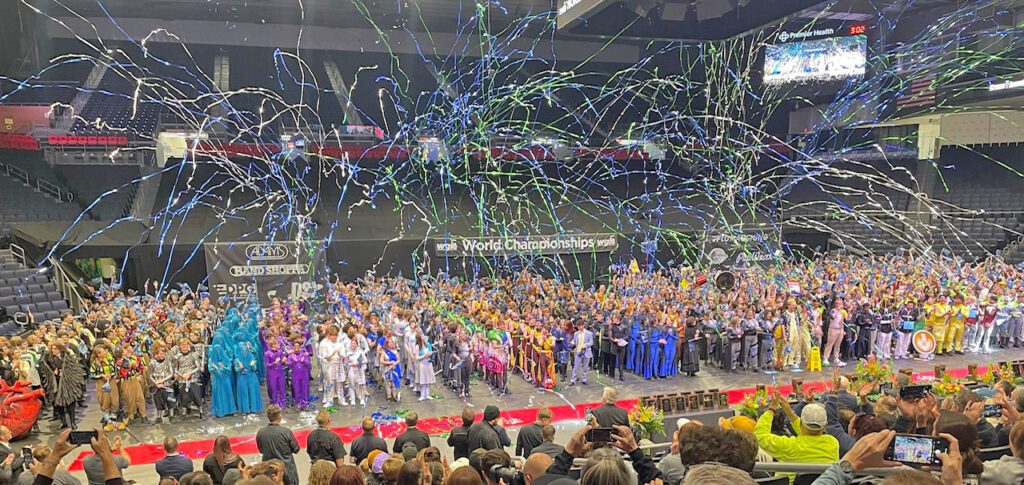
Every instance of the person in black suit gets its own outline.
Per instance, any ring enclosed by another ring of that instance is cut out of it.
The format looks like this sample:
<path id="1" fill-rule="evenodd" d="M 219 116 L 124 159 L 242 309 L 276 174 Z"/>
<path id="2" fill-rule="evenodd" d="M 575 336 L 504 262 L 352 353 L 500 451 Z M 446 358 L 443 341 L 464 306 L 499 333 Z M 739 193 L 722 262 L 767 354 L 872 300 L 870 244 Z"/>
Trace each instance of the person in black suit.
<path id="1" fill-rule="evenodd" d="M 24 468 L 23 457 L 11 447 L 10 441 L 13 437 L 11 431 L 6 427 L 0 424 L 0 484 L 4 485 L 17 483 L 18 478 Z"/>
<path id="2" fill-rule="evenodd" d="M 601 373 L 607 375 L 614 377 L 614 370 L 616 354 L 613 353 L 612 334 L 613 326 L 610 319 L 606 317 L 605 322 L 601 330 L 599 340 L 599 345 L 601 357 Z"/>
<path id="3" fill-rule="evenodd" d="M 468 435 L 469 430 L 475 419 L 475 414 L 472 408 L 467 406 L 462 410 L 462 425 L 454 428 L 450 432 L 446 443 L 453 448 L 454 459 L 457 460 L 464 457 L 468 459 L 470 453 Z"/>
<path id="4" fill-rule="evenodd" d="M 624 381 L 624 376 L 626 352 L 629 337 L 628 333 L 629 329 L 616 317 L 611 333 L 611 344 L 615 357 L 615 362 L 613 365 L 613 372 L 609 375 L 614 379 L 614 369 L 617 368 L 620 381 Z"/>
<path id="5" fill-rule="evenodd" d="M 603 405 L 592 409 L 592 413 L 597 422 L 599 427 L 611 427 L 619 425 L 629 427 L 629 420 L 627 411 L 615 404 L 617 400 L 617 391 L 611 387 L 604 387 L 602 398 Z"/>
<path id="6" fill-rule="evenodd" d="M 431 446 L 429 435 L 416 427 L 418 420 L 418 415 L 414 412 L 410 412 L 405 416 L 405 421 L 407 426 L 407 430 L 398 436 L 394 442 L 393 451 L 396 453 L 401 453 L 405 443 L 412 443 L 416 446 L 417 452 Z"/>
<path id="7" fill-rule="evenodd" d="M 307 452 L 310 458 L 311 463 L 321 460 L 334 462 L 339 467 L 345 464 L 346 451 L 344 445 L 337 434 L 330 429 L 331 420 L 330 415 L 326 410 L 321 410 L 318 414 L 316 419 L 318 427 L 309 434 L 307 438 Z"/>
<path id="8" fill-rule="evenodd" d="M 363 434 L 355 439 L 351 444 L 351 455 L 355 463 L 361 463 L 374 450 L 378 450 L 385 453 L 387 452 L 387 446 L 384 440 L 375 435 L 375 423 L 371 417 L 364 417 L 361 423 Z"/>
<path id="9" fill-rule="evenodd" d="M 511 440 L 508 437 L 502 425 L 502 421 L 500 417 L 500 410 L 495 406 L 489 405 L 485 407 L 482 421 L 474 423 L 469 429 L 468 438 L 469 443 L 468 450 L 474 450 L 481 448 L 489 451 L 496 449 L 500 449 L 511 444 Z"/>

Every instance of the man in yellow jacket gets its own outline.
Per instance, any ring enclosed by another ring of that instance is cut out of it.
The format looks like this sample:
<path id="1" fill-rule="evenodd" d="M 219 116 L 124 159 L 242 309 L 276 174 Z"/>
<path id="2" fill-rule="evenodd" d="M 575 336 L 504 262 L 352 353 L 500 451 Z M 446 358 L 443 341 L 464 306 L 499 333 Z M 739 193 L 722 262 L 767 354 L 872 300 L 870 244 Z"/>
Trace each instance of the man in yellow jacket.
<path id="1" fill-rule="evenodd" d="M 946 301 L 946 297 L 939 295 L 930 307 L 926 307 L 927 316 L 926 325 L 931 331 L 935 338 L 936 342 L 936 355 L 942 355 L 944 351 L 944 347 L 949 323 L 949 319 L 952 308 Z"/>
<path id="2" fill-rule="evenodd" d="M 805 406 L 802 411 L 798 422 L 793 424 L 799 428 L 797 437 L 774 435 L 771 431 L 772 422 L 781 405 L 781 397 L 776 395 L 766 412 L 760 416 L 754 429 L 759 447 L 780 462 L 813 463 L 835 463 L 839 458 L 839 443 L 833 436 L 826 434 L 827 416 L 824 406 L 816 403 Z M 796 475 L 790 475 L 790 483 Z"/>

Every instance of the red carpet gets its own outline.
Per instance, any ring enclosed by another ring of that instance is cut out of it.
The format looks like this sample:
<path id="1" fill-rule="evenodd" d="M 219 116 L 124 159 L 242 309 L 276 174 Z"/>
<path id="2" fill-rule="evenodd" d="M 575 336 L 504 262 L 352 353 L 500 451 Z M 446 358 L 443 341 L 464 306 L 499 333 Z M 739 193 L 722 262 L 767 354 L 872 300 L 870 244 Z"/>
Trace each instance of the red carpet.
<path id="1" fill-rule="evenodd" d="M 146 444 L 126 448 L 133 465 L 151 464 L 162 458 L 165 454 L 161 444 Z M 461 416 L 420 419 L 418 427 L 431 435 L 440 435 L 461 424 Z M 549 407 L 553 413 L 553 421 L 582 420 L 585 408 L 597 406 L 601 403 L 586 403 L 573 406 L 566 405 Z M 502 411 L 501 415 L 505 419 L 506 427 L 516 427 L 535 422 L 538 408 L 527 408 Z M 215 437 L 209 439 L 183 442 L 179 443 L 179 452 L 192 459 L 202 459 L 209 453 L 213 445 Z M 258 454 L 254 435 L 231 437 L 232 451 L 240 455 Z M 379 423 L 378 429 L 381 436 L 386 439 L 393 439 L 406 430 L 403 421 Z M 350 443 L 362 432 L 359 426 L 331 428 L 341 437 L 343 442 Z M 736 404 L 745 396 L 755 392 L 755 388 L 727 390 L 729 404 Z M 803 383 L 805 390 L 819 392 L 825 390 L 831 385 L 827 380 Z M 82 460 L 93 452 L 85 450 L 70 466 L 71 471 L 82 470 Z M 296 439 L 304 449 L 310 430 L 295 431 Z M 946 372 L 956 378 L 961 378 L 967 375 L 967 368 L 949 369 Z M 619 401 L 618 405 L 630 409 L 636 405 L 637 399 Z M 932 370 L 913 374 L 915 381 L 924 377 L 934 377 Z M 777 386 L 784 395 L 791 393 L 791 384 Z M 979 366 L 978 373 L 986 372 L 986 367 Z M 482 413 L 477 415 L 477 420 L 482 419 Z"/>

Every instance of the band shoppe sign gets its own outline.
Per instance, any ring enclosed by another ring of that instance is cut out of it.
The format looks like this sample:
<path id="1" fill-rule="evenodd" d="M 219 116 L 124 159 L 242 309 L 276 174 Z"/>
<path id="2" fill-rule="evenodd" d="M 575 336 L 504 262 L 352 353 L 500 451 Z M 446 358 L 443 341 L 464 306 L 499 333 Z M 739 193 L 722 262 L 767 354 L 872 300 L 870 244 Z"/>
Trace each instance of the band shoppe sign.
<path id="1" fill-rule="evenodd" d="M 243 301 L 255 296 L 263 307 L 269 306 L 275 296 L 283 301 L 288 298 L 313 298 L 322 285 L 316 281 L 316 270 L 323 267 L 323 253 L 320 242 L 271 241 L 263 242 L 204 243 L 209 280 L 208 284 L 212 298 L 217 299 L 224 297 L 237 301 Z M 311 255 L 308 247 L 318 248 Z"/>
<path id="2" fill-rule="evenodd" d="M 610 252 L 614 251 L 619 247 L 616 234 L 572 234 L 565 235 L 490 237 L 469 238 L 453 236 L 435 241 L 435 254 L 440 257 L 481 257 L 520 256 Z"/>
<path id="3" fill-rule="evenodd" d="M 769 263 L 776 258 L 774 249 L 776 245 L 767 240 L 762 236 L 756 234 L 719 232 L 721 233 L 709 233 L 706 237 L 702 250 L 704 263 L 712 267 L 746 267 Z"/>

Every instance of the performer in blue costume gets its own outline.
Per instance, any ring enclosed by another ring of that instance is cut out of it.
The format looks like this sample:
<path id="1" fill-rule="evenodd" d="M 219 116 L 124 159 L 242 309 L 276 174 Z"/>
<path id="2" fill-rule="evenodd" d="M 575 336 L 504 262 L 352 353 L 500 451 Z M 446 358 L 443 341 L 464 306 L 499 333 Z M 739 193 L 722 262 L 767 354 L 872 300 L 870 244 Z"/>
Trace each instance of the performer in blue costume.
<path id="1" fill-rule="evenodd" d="M 650 336 L 650 330 L 645 321 L 639 319 L 640 325 L 639 338 L 637 342 L 637 346 L 634 361 L 634 371 L 637 375 L 642 377 L 644 373 L 644 369 L 646 358 L 648 354 L 648 348 Z"/>
<path id="2" fill-rule="evenodd" d="M 630 332 L 628 342 L 628 349 L 626 361 L 625 363 L 626 369 L 632 371 L 635 367 L 634 362 L 636 358 L 637 351 L 637 347 L 640 337 L 640 325 L 639 318 L 634 317 L 633 322 L 630 328 Z"/>
<path id="3" fill-rule="evenodd" d="M 262 402 L 259 377 L 258 376 L 258 362 L 262 360 L 257 358 L 250 350 L 244 337 L 240 335 L 234 361 L 237 374 L 236 401 L 238 412 L 245 414 L 258 413 L 262 411 Z"/>
<path id="4" fill-rule="evenodd" d="M 660 356 L 660 351 L 662 335 L 661 327 L 656 326 L 652 328 L 648 345 L 648 354 L 645 360 L 644 371 L 644 378 L 649 380 L 652 376 L 657 377 L 658 364 Z"/>
<path id="5" fill-rule="evenodd" d="M 235 403 L 235 396 L 233 386 L 233 361 L 219 344 L 214 344 L 210 347 L 209 356 L 209 369 L 211 376 L 212 392 L 212 403 L 211 412 L 216 418 L 235 414 L 237 411 Z"/>
<path id="6" fill-rule="evenodd" d="M 664 348 L 660 377 L 667 377 L 675 375 L 677 371 L 676 361 L 677 335 L 676 329 L 671 326 L 665 326 L 663 332 L 663 337 L 666 341 Z"/>

